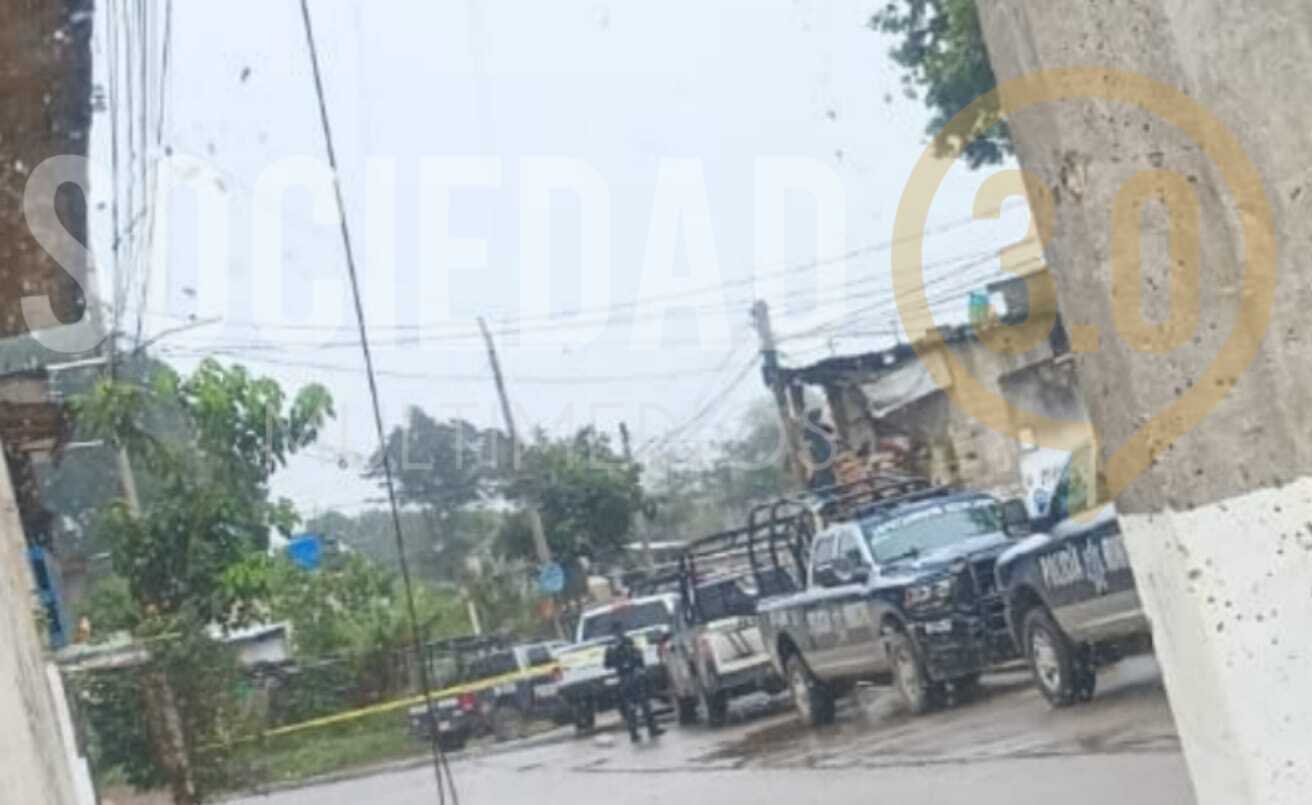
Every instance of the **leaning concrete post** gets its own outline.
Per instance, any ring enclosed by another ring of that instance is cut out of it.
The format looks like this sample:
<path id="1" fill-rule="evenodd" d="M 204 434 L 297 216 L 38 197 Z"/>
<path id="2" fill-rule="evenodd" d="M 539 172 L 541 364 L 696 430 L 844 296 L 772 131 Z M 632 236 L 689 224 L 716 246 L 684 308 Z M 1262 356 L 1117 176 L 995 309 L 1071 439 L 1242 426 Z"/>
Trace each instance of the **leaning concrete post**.
<path id="1" fill-rule="evenodd" d="M 1276 805 L 1309 802 L 1312 778 L 1312 446 L 1307 424 L 1312 405 L 1312 171 L 1312 6 L 1304 0 L 1129 0 L 1125 2 L 977 0 L 1004 107 L 1026 105 L 1009 116 L 1020 164 L 1053 198 L 1053 230 L 1044 250 L 1056 279 L 1059 303 L 1078 356 L 1079 375 L 1122 515 L 1123 527 L 1198 798 L 1205 805 Z M 1045 89 L 1065 81 L 1082 99 L 1032 103 Z M 1007 82 L 1041 71 L 1063 70 L 1013 92 Z M 1087 77 L 1089 67 L 1125 71 Z"/>

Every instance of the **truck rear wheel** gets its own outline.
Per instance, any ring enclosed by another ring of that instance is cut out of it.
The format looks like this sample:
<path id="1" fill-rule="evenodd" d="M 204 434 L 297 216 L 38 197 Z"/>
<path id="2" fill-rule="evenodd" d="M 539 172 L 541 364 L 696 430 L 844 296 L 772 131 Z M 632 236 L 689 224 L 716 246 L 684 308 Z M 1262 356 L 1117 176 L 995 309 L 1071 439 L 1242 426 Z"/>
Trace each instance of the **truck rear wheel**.
<path id="1" fill-rule="evenodd" d="M 786 677 L 796 707 L 804 722 L 811 726 L 821 726 L 833 722 L 835 714 L 835 703 L 833 694 L 827 686 L 813 675 L 799 654 L 791 654 L 785 662 Z"/>
<path id="2" fill-rule="evenodd" d="M 727 722 L 729 699 L 726 693 L 722 691 L 708 692 L 703 687 L 700 691 L 701 706 L 706 715 L 708 725 L 712 727 L 721 727 Z"/>
<path id="3" fill-rule="evenodd" d="M 573 706 L 573 713 L 575 729 L 577 734 L 585 734 L 591 732 L 595 726 L 596 712 L 594 702 L 589 698 L 584 698 L 576 701 Z"/>
<path id="4" fill-rule="evenodd" d="M 688 725 L 695 724 L 698 719 L 698 700 L 694 697 L 677 697 L 676 702 L 677 717 L 679 725 Z"/>

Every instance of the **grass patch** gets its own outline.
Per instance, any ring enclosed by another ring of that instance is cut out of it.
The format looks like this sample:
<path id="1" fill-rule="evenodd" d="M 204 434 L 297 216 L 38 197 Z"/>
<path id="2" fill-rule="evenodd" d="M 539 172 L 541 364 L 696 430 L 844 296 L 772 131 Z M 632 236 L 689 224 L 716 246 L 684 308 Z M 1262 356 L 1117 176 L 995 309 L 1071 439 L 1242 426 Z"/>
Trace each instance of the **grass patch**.
<path id="1" fill-rule="evenodd" d="M 406 713 L 402 711 L 375 714 L 351 721 L 292 734 L 267 738 L 243 750 L 241 761 L 257 784 L 294 782 L 325 774 L 423 755 L 428 751 L 427 745 L 410 734 Z"/>

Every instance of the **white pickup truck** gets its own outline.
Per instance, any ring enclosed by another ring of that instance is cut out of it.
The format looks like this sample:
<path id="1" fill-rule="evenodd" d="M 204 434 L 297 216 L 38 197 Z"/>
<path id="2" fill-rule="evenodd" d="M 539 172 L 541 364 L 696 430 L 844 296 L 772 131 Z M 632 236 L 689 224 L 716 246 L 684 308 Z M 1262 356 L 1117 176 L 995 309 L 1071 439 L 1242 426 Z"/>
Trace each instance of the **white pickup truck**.
<path id="1" fill-rule="evenodd" d="M 556 691 L 570 706 L 576 730 L 582 733 L 594 728 L 596 713 L 618 707 L 618 676 L 604 666 L 605 650 L 613 639 L 614 625 L 618 624 L 643 653 L 649 693 L 662 695 L 668 690 L 668 676 L 659 656 L 658 647 L 671 631 L 678 598 L 675 594 L 661 594 L 617 601 L 586 610 L 578 623 L 575 643 L 557 653 L 562 675 Z"/>
<path id="2" fill-rule="evenodd" d="M 688 544 L 679 559 L 679 582 L 681 598 L 670 639 L 661 644 L 662 659 L 668 671 L 670 691 L 682 725 L 696 722 L 702 716 L 710 726 L 719 726 L 726 721 L 730 699 L 760 691 L 775 693 L 785 688 L 782 678 L 773 669 L 771 651 L 764 643 L 757 619 L 756 605 L 762 581 L 770 592 L 775 585 L 755 572 L 748 561 L 746 542 L 751 538 L 750 528 L 739 528 L 707 536 Z"/>

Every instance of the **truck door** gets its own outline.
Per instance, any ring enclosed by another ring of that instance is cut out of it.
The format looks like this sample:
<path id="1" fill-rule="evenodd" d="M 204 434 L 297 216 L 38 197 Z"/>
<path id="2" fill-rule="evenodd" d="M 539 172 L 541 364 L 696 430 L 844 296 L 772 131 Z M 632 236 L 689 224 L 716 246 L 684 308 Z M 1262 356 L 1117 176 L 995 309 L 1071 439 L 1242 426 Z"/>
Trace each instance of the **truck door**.
<path id="1" fill-rule="evenodd" d="M 840 637 L 833 620 L 833 610 L 829 599 L 838 583 L 838 578 L 835 572 L 834 559 L 837 546 L 837 534 L 829 533 L 816 538 L 813 548 L 811 560 L 811 585 L 808 598 L 802 609 L 801 615 L 805 622 L 804 629 L 809 645 L 805 651 L 808 664 L 815 673 L 824 676 L 841 666 L 841 650 Z"/>
<path id="2" fill-rule="evenodd" d="M 865 591 L 867 581 L 872 570 L 870 562 L 863 549 L 860 533 L 856 527 L 849 526 L 839 535 L 833 559 L 834 571 L 837 581 L 828 603 L 838 640 L 834 661 L 836 670 L 848 675 L 877 670 L 882 646 L 873 623 Z"/>
<path id="3" fill-rule="evenodd" d="M 1123 625 L 1120 621 L 1142 617 L 1133 576 L 1113 507 L 1101 502 L 1107 499 L 1096 470 L 1092 447 L 1084 447 L 1074 453 L 1059 482 L 1052 503 L 1052 518 L 1057 521 L 1051 532 L 1055 543 L 1038 557 L 1039 579 L 1054 615 L 1066 633 L 1077 640 L 1096 640 L 1108 633 L 1113 634 Z"/>

